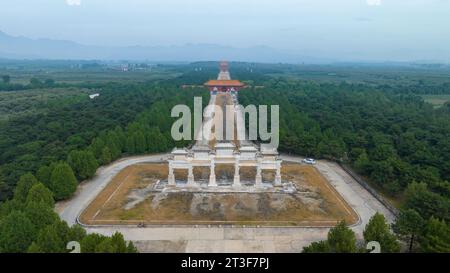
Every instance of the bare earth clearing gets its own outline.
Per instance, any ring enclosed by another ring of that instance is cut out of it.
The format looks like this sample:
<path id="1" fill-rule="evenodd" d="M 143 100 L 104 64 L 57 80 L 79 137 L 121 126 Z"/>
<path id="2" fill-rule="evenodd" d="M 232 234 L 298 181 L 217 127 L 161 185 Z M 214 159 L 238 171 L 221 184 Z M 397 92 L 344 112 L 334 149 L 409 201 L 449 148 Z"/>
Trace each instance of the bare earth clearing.
<path id="1" fill-rule="evenodd" d="M 127 240 L 135 242 L 141 252 L 147 252 L 281 252 L 300 252 L 304 246 L 316 241 L 326 239 L 329 227 L 264 227 L 240 227 L 224 225 L 217 225 L 206 227 L 193 225 L 187 226 L 168 225 L 160 226 L 148 224 L 146 228 L 124 225 L 105 225 L 103 226 L 84 226 L 88 233 L 94 232 L 109 235 L 117 231 L 121 232 Z M 315 167 L 329 183 L 330 187 L 337 192 L 356 213 L 359 217 L 359 221 L 350 227 L 362 239 L 362 233 L 371 216 L 377 211 L 385 215 L 391 223 L 395 217 L 378 201 L 335 163 L 326 161 L 319 161 Z M 168 155 L 148 155 L 136 157 L 124 158 L 98 170 L 96 177 L 81 184 L 76 194 L 72 199 L 57 204 L 57 210 L 61 217 L 71 225 L 76 223 L 79 216 L 84 210 L 115 177 L 126 168 L 133 165 L 150 162 L 155 163 L 166 160 Z M 284 155 L 282 159 L 286 162 L 301 162 L 302 158 Z"/>
<path id="2" fill-rule="evenodd" d="M 97 197 L 81 215 L 80 220 L 83 224 L 93 225 L 106 224 L 137 224 L 141 223 L 150 224 L 224 224 L 249 225 L 290 226 L 333 226 L 338 221 L 344 219 L 351 225 L 359 220 L 356 214 L 327 182 L 314 167 L 297 164 L 284 164 L 282 170 L 283 179 L 293 182 L 298 191 L 294 193 L 215 193 L 193 192 L 163 192 L 154 190 L 154 185 L 158 180 L 167 177 L 167 164 L 152 164 L 148 163 L 129 166 L 119 173 Z M 218 168 L 217 173 L 223 172 Z M 265 176 L 274 175 L 269 173 Z"/>

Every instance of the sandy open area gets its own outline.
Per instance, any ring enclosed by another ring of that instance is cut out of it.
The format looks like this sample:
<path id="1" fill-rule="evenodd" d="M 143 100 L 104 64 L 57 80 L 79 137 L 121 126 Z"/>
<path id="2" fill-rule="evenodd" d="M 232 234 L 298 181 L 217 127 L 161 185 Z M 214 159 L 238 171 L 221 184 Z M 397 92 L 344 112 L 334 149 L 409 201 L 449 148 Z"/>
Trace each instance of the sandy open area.
<path id="1" fill-rule="evenodd" d="M 94 225 L 111 224 L 117 225 L 121 224 L 136 225 L 140 223 L 151 224 L 181 224 L 185 225 L 194 224 L 210 225 L 219 224 L 281 226 L 334 226 L 337 221 L 344 220 L 350 224 L 358 222 L 358 216 L 351 208 L 328 183 L 324 177 L 312 166 L 291 163 L 282 165 L 282 176 L 284 181 L 292 182 L 298 190 L 294 193 L 244 193 L 166 192 L 153 189 L 158 180 L 167 178 L 167 164 L 146 163 L 133 165 L 121 170 L 80 216 L 80 221 L 84 224 Z M 267 180 L 273 179 L 273 173 L 266 173 Z M 221 169 L 217 167 L 216 172 L 221 173 Z"/>
<path id="2" fill-rule="evenodd" d="M 322 240 L 326 238 L 329 228 L 325 227 L 241 227 L 218 225 L 209 227 L 201 226 L 179 226 L 173 225 L 155 226 L 151 225 L 144 227 L 117 225 L 105 225 L 103 226 L 84 226 L 88 233 L 94 232 L 109 235 L 117 231 L 121 232 L 127 240 L 135 242 L 141 252 L 147 252 L 281 252 L 300 252 L 303 247 L 314 241 Z M 384 214 L 390 223 L 394 220 L 394 215 L 335 163 L 326 161 L 319 161 L 315 166 L 326 179 L 331 187 L 338 192 L 346 202 L 356 213 L 359 217 L 359 221 L 351 226 L 358 238 L 362 238 L 362 233 L 371 216 L 378 212 Z M 121 171 L 131 165 L 150 162 L 158 162 L 166 160 L 168 155 L 149 155 L 122 159 L 98 170 L 95 178 L 80 185 L 76 195 L 71 199 L 57 204 L 57 210 L 60 216 L 71 225 L 77 223 L 78 217 L 81 213 L 112 180 Z M 284 155 L 282 159 L 286 162 L 301 162 L 302 158 Z"/>

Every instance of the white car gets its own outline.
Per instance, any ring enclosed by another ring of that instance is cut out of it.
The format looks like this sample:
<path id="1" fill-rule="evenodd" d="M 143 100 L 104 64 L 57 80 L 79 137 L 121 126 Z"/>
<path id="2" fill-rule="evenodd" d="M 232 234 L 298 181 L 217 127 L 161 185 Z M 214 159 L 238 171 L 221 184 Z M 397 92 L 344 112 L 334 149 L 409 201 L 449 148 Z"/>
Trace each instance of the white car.
<path id="1" fill-rule="evenodd" d="M 303 158 L 303 163 L 312 165 L 316 164 L 316 161 L 314 159 L 310 158 L 305 158 L 304 160 Z"/>

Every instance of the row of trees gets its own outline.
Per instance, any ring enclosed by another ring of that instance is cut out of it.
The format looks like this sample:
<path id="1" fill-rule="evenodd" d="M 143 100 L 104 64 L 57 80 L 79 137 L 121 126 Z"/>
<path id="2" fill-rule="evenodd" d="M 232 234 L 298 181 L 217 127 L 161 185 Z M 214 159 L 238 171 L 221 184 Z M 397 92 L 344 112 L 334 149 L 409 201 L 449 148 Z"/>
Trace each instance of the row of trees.
<path id="1" fill-rule="evenodd" d="M 150 83 L 127 85 L 107 83 L 100 86 L 95 86 L 97 91 L 101 87 L 101 96 L 94 100 L 78 100 L 71 102 L 59 103 L 55 101 L 45 109 L 41 107 L 39 112 L 30 112 L 25 115 L 15 116 L 0 123 L 0 201 L 11 198 L 15 186 L 20 176 L 28 172 L 35 173 L 43 166 L 49 166 L 55 162 L 66 161 L 74 170 L 76 176 L 79 181 L 91 177 L 96 166 L 88 152 L 92 152 L 99 165 L 106 164 L 119 157 L 122 153 L 135 154 L 165 151 L 174 145 L 170 136 L 170 128 L 172 121 L 170 111 L 173 105 L 193 101 L 192 97 L 197 94 L 198 90 L 185 90 L 181 93 L 178 86 L 163 83 L 158 85 Z M 81 158 L 86 160 L 84 167 L 80 165 Z M 72 151 L 76 151 L 69 160 L 69 155 Z M 202 94 L 207 92 L 198 92 Z"/>
<path id="2" fill-rule="evenodd" d="M 364 253 L 373 249 L 367 249 L 368 242 L 379 242 L 381 253 L 393 253 L 400 252 L 402 247 L 398 239 L 406 240 L 408 244 L 406 247 L 409 252 L 416 250 L 427 252 L 439 252 L 446 253 L 450 252 L 450 230 L 444 221 L 432 217 L 427 221 L 423 221 L 419 214 L 413 210 L 408 210 L 401 213 L 397 221 L 392 227 L 395 233 L 392 233 L 390 227 L 382 214 L 377 213 L 370 219 L 363 232 L 364 242 L 358 242 L 354 233 L 343 221 L 329 231 L 327 239 L 319 242 L 314 242 L 310 245 L 303 248 L 303 253 Z"/>
<path id="3" fill-rule="evenodd" d="M 395 235 L 391 232 L 388 224 L 382 214 L 376 213 L 370 220 L 366 226 L 364 232 L 363 231 L 364 242 L 358 242 L 355 233 L 346 225 L 345 221 L 342 221 L 328 232 L 327 239 L 319 242 L 314 242 L 310 245 L 303 248 L 303 253 L 363 253 L 368 251 L 367 246 L 368 243 L 374 241 L 380 243 L 380 251 L 384 253 L 395 253 L 400 251 L 401 246 Z"/>
<path id="4" fill-rule="evenodd" d="M 24 84 L 15 83 L 11 83 L 11 77 L 8 75 L 2 75 L 1 77 L 2 81 L 0 83 L 0 91 L 8 91 L 23 90 L 41 88 L 67 86 L 63 84 L 62 85 L 58 84 L 56 84 L 54 80 L 49 78 L 42 81 L 42 80 L 35 78 L 31 78 L 29 84 L 24 85 Z"/>
<path id="5" fill-rule="evenodd" d="M 81 248 L 81 252 L 107 252 L 116 253 L 135 252 L 137 251 L 132 243 L 126 243 L 122 235 L 117 233 L 110 237 L 94 234 L 87 235 L 84 229 L 77 225 L 69 227 L 66 222 L 62 221 L 54 211 L 54 199 L 53 192 L 60 192 L 57 190 L 50 190 L 33 175 L 29 173 L 22 176 L 19 181 L 16 188 L 12 199 L 0 204 L 0 252 L 11 253 L 31 252 L 34 253 L 62 253 L 71 251 L 67 247 L 68 242 L 75 241 L 79 243 Z M 64 169 L 71 168 L 64 163 L 56 163 L 51 174 L 51 181 L 61 183 L 61 179 L 64 175 Z"/>
<path id="6" fill-rule="evenodd" d="M 430 221 L 443 221 L 446 226 L 450 218 L 450 142 L 448 137 L 450 133 L 450 112 L 447 108 L 435 109 L 417 96 L 396 93 L 384 87 L 374 88 L 366 85 L 317 83 L 277 79 L 265 84 L 265 89 L 246 90 L 240 93 L 240 102 L 244 104 L 255 104 L 280 105 L 280 151 L 344 162 L 351 165 L 361 175 L 365 177 L 378 189 L 395 199 L 402 200 L 399 206 L 403 210 L 413 210 L 423 219 L 422 223 Z M 448 237 L 443 237 L 441 232 L 439 239 L 448 242 Z M 421 233 L 425 232 L 426 225 L 422 224 Z"/>
<path id="7" fill-rule="evenodd" d="M 74 180 L 82 181 L 93 177 L 98 166 L 108 164 L 124 155 L 134 155 L 148 153 L 154 153 L 165 152 L 175 146 L 185 146 L 189 142 L 183 141 L 177 143 L 172 138 L 170 134 L 170 130 L 173 119 L 169 116 L 172 106 L 187 100 L 188 93 L 169 98 L 165 101 L 161 101 L 154 104 L 147 110 L 143 112 L 132 122 L 124 130 L 119 126 L 111 130 L 102 131 L 99 135 L 92 140 L 90 145 L 82 150 L 72 150 L 68 155 L 65 166 L 65 173 L 66 179 L 60 183 L 61 187 L 68 191 L 61 194 L 59 188 L 52 187 L 52 175 L 48 175 L 54 171 L 55 162 L 49 165 L 45 165 L 39 168 L 36 175 L 43 181 L 47 181 L 50 189 L 58 190 L 55 194 L 55 199 L 60 200 L 70 197 L 77 188 L 72 186 Z"/>
<path id="8" fill-rule="evenodd" d="M 273 104 L 282 105 L 280 116 L 280 150 L 287 152 L 323 158 L 348 161 L 362 174 L 392 195 L 402 194 L 412 181 L 424 182 L 428 185 L 428 189 L 446 197 L 450 197 L 450 164 L 450 142 L 447 136 L 450 135 L 450 113 L 437 111 L 417 97 L 388 95 L 370 87 L 364 86 L 303 83 L 290 84 L 283 82 L 282 88 L 275 86 L 263 89 L 247 90 L 241 93 L 240 99 L 243 104 Z"/>
<path id="9" fill-rule="evenodd" d="M 15 130 L 2 132 L 9 137 L 3 143 L 17 143 L 21 146 L 28 145 L 26 157 L 36 160 L 33 165 L 15 163 L 22 161 L 21 152 L 14 154 L 17 150 L 1 143 L 5 153 L 1 159 L 5 164 L 0 169 L 9 183 L 16 175 L 21 174 L 16 186 L 12 187 L 0 181 L 0 193 L 8 195 L 9 190 L 14 187 L 14 195 L 0 205 L 0 252 L 67 252 L 66 245 L 68 241 L 79 241 L 83 252 L 135 252 L 136 250 L 132 244 L 126 244 L 120 233 L 109 237 L 94 234 L 86 235 L 83 229 L 77 226 L 69 227 L 53 211 L 54 201 L 66 199 L 72 196 L 76 189 L 79 181 L 91 178 L 95 173 L 98 166 L 107 164 L 123 155 L 162 152 L 176 145 L 186 145 L 186 143 L 175 143 L 170 136 L 171 119 L 170 112 L 173 105 L 192 100 L 194 90 L 178 94 L 178 90 L 173 85 L 137 92 L 133 95 L 147 94 L 138 100 L 148 98 L 147 107 L 131 122 L 122 129 L 120 122 L 127 113 L 109 113 L 116 124 L 114 128 L 95 132 L 96 128 L 91 128 L 94 132 L 84 135 L 70 130 L 71 118 L 64 120 L 65 112 L 62 117 L 52 116 L 59 122 L 64 122 L 63 128 L 71 133 L 64 142 L 55 139 L 58 143 L 52 143 L 53 136 L 49 134 L 42 135 L 42 126 L 35 137 L 40 135 L 39 145 L 20 144 L 29 141 L 31 136 L 26 134 L 35 124 L 27 123 L 27 130 L 19 131 Z M 117 98 L 102 94 L 102 98 L 117 107 L 117 111 L 123 110 L 116 100 L 125 99 L 121 94 Z M 58 153 L 39 149 L 44 145 L 54 145 L 60 149 Z M 83 126 L 87 126 L 103 120 L 103 116 L 96 116 Z M 79 105 L 70 105 L 64 110 L 79 109 Z M 20 123 L 15 125 L 13 120 L 7 123 L 5 128 L 9 130 L 8 123 L 21 127 Z M 93 136 L 89 142 L 85 139 L 89 136 Z M 114 120 L 115 115 L 123 117 Z M 33 171 L 34 175 L 30 172 L 23 174 L 27 170 Z M 46 160 L 37 160 L 38 156 Z M 139 104 L 134 106 L 139 110 Z M 51 126 L 58 130 L 58 126 Z M 159 100 L 157 103 L 150 103 Z"/>

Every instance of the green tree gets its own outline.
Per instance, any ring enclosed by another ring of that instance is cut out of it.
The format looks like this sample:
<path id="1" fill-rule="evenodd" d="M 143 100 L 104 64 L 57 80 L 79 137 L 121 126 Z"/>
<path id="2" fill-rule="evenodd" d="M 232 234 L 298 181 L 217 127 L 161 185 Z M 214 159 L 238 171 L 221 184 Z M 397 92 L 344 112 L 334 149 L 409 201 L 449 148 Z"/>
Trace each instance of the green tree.
<path id="1" fill-rule="evenodd" d="M 144 153 L 146 150 L 147 146 L 144 134 L 140 131 L 138 131 L 133 135 L 133 139 L 135 143 L 135 152 L 139 154 Z"/>
<path id="2" fill-rule="evenodd" d="M 366 152 L 364 151 L 359 155 L 354 163 L 355 168 L 360 172 L 364 174 L 368 172 L 370 164 L 370 161 Z"/>
<path id="3" fill-rule="evenodd" d="M 450 253 L 450 229 L 448 225 L 442 220 L 437 219 L 432 216 L 427 222 L 420 240 L 421 247 L 423 252 L 436 253 Z"/>
<path id="4" fill-rule="evenodd" d="M 95 247 L 95 252 L 98 253 L 117 253 L 114 245 L 111 239 L 112 238 L 103 238 L 101 242 Z"/>
<path id="5" fill-rule="evenodd" d="M 38 181 L 35 176 L 30 173 L 28 173 L 21 176 L 16 186 L 14 194 L 14 198 L 19 201 L 21 202 L 25 202 L 29 192 L 32 187 L 36 184 L 38 184 Z"/>
<path id="6" fill-rule="evenodd" d="M 357 252 L 356 237 L 353 231 L 347 227 L 345 221 L 341 221 L 337 226 L 331 229 L 328 234 L 327 240 L 332 252 L 339 253 L 353 253 Z"/>
<path id="7" fill-rule="evenodd" d="M 8 184 L 5 182 L 0 180 L 0 202 L 1 202 L 7 199 L 8 197 L 9 192 L 10 190 Z"/>
<path id="8" fill-rule="evenodd" d="M 115 133 L 119 142 L 120 153 L 121 152 L 123 152 L 125 148 L 126 144 L 126 135 L 123 130 L 122 127 L 118 126 L 116 126 L 114 130 Z"/>
<path id="9" fill-rule="evenodd" d="M 81 242 L 82 240 L 86 235 L 86 231 L 79 225 L 72 225 L 74 226 L 70 227 L 68 234 L 67 232 L 68 237 L 67 242 L 72 241 L 74 241 Z M 67 222 L 62 222 L 65 223 Z"/>
<path id="10" fill-rule="evenodd" d="M 107 146 L 105 146 L 102 151 L 101 155 L 100 160 L 102 163 L 103 164 L 107 164 L 111 162 L 112 160 L 112 156 L 110 150 Z"/>
<path id="11" fill-rule="evenodd" d="M 49 225 L 40 230 L 37 237 L 36 241 L 30 247 L 33 252 L 50 253 L 61 253 L 66 252 L 65 245 L 63 241 L 57 232 L 53 225 Z M 30 252 L 30 249 L 27 250 Z"/>
<path id="12" fill-rule="evenodd" d="M 93 233 L 91 234 L 86 235 L 80 243 L 81 248 L 81 252 L 86 253 L 95 253 L 98 245 L 104 240 L 105 236 L 99 234 Z"/>
<path id="13" fill-rule="evenodd" d="M 55 85 L 55 81 L 52 79 L 47 79 L 44 81 L 44 85 L 48 87 L 51 87 Z"/>
<path id="14" fill-rule="evenodd" d="M 49 166 L 46 165 L 42 166 L 38 169 L 38 170 L 36 174 L 37 179 L 45 185 L 45 186 L 50 187 L 51 176 L 54 166 L 54 164 L 53 164 Z"/>
<path id="15" fill-rule="evenodd" d="M 36 229 L 32 223 L 23 212 L 17 211 L 12 211 L 0 224 L 0 252 L 9 253 L 16 253 L 25 252 L 29 246 L 35 238 Z"/>
<path id="16" fill-rule="evenodd" d="M 9 84 L 10 82 L 10 76 L 8 75 L 4 75 L 3 74 L 2 79 L 5 84 Z"/>
<path id="17" fill-rule="evenodd" d="M 54 204 L 53 194 L 46 186 L 39 182 L 39 183 L 36 184 L 32 186 L 32 187 L 29 191 L 26 200 L 26 204 L 28 204 L 32 202 L 40 203 L 41 202 L 45 204 L 49 207 L 53 208 Z"/>
<path id="18" fill-rule="evenodd" d="M 65 199 L 71 197 L 76 190 L 77 186 L 77 181 L 75 176 L 71 168 L 68 164 L 64 162 L 59 162 L 61 163 L 56 164 L 52 172 L 51 179 L 50 188 L 52 191 L 56 200 L 60 200 Z"/>
<path id="19" fill-rule="evenodd" d="M 107 135 L 106 133 L 106 138 L 104 141 L 106 145 L 109 149 L 111 153 L 112 160 L 119 158 L 122 152 L 121 143 L 118 136 L 115 131 L 108 131 Z"/>
<path id="20" fill-rule="evenodd" d="M 405 210 L 401 211 L 393 227 L 394 232 L 400 236 L 409 239 L 409 252 L 412 252 L 416 238 L 420 235 L 424 225 L 424 221 L 420 214 L 414 210 L 410 209 Z"/>
<path id="21" fill-rule="evenodd" d="M 58 219 L 52 224 L 59 238 L 66 244 L 70 241 L 81 241 L 84 236 L 86 233 L 84 230 L 80 231 L 78 225 L 74 226 L 72 231 L 72 228 L 68 226 L 66 222 L 59 219 Z"/>
<path id="22" fill-rule="evenodd" d="M 15 211 L 23 211 L 24 207 L 25 209 L 25 204 L 15 199 L 11 199 L 1 203 L 0 204 L 0 222 L 12 212 Z"/>
<path id="23" fill-rule="evenodd" d="M 132 242 L 128 242 L 127 247 L 126 253 L 138 253 L 138 250 Z"/>
<path id="24" fill-rule="evenodd" d="M 84 180 L 92 177 L 95 173 L 98 166 L 97 160 L 95 159 L 94 154 L 90 151 L 78 151 L 74 150 L 69 153 L 67 161 L 75 173 L 79 180 Z"/>
<path id="25" fill-rule="evenodd" d="M 302 252 L 305 253 L 331 253 L 331 250 L 329 245 L 327 241 L 326 240 L 324 241 L 314 242 L 312 243 L 308 246 L 304 247 Z"/>
<path id="26" fill-rule="evenodd" d="M 39 88 L 43 87 L 43 84 L 39 79 L 35 78 L 31 78 L 30 81 L 30 86 L 33 88 Z"/>
<path id="27" fill-rule="evenodd" d="M 104 142 L 101 138 L 97 137 L 98 138 L 94 138 L 90 146 L 90 148 L 94 155 L 97 159 L 100 159 L 104 146 L 105 148 L 105 144 Z"/>
<path id="28" fill-rule="evenodd" d="M 382 252 L 387 253 L 400 252 L 400 246 L 394 234 L 391 233 L 388 225 L 386 221 L 385 217 L 377 212 L 369 221 L 365 228 L 364 233 L 363 231 L 364 238 L 367 243 L 371 241 L 376 241 L 380 243 L 381 249 Z"/>
<path id="29" fill-rule="evenodd" d="M 34 241 L 28 248 L 27 252 L 30 253 L 43 253 L 39 247 Z"/>
<path id="30" fill-rule="evenodd" d="M 135 154 L 136 152 L 136 147 L 135 143 L 134 138 L 132 135 L 128 135 L 126 141 L 126 152 L 130 154 Z"/>
<path id="31" fill-rule="evenodd" d="M 114 247 L 116 253 L 126 253 L 127 251 L 127 245 L 122 234 L 118 232 L 115 232 L 111 237 L 111 242 Z"/>
<path id="32" fill-rule="evenodd" d="M 85 236 L 81 242 L 81 251 L 84 253 L 136 253 L 137 251 L 134 245 L 130 242 L 127 244 L 123 237 L 123 235 L 117 232 L 110 237 L 108 237 L 94 233 Z"/>
<path id="33" fill-rule="evenodd" d="M 353 231 L 347 227 L 345 221 L 341 221 L 334 227 L 330 229 L 328 233 L 327 240 L 324 241 L 314 242 L 310 245 L 303 248 L 303 253 L 355 253 L 359 251 L 356 244 L 356 237 Z"/>
<path id="34" fill-rule="evenodd" d="M 50 207 L 44 203 L 40 202 L 41 203 L 30 202 L 26 207 L 24 211 L 29 220 L 31 221 L 36 228 L 38 230 L 48 225 L 50 225 L 54 223 L 58 219 L 58 215 L 54 212 L 52 207 Z"/>
<path id="35" fill-rule="evenodd" d="M 405 193 L 405 207 L 410 208 L 416 210 L 420 214 L 422 218 L 427 219 L 433 216 L 442 219 L 446 220 L 450 220 L 449 211 L 450 201 L 442 196 L 436 193 L 429 191 L 426 183 L 420 183 L 414 182 L 407 186 Z"/>

